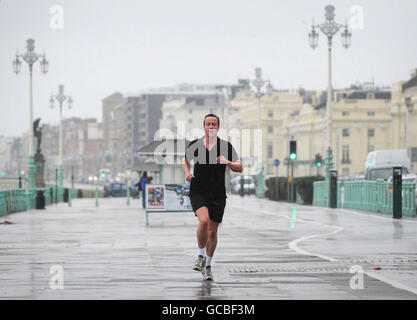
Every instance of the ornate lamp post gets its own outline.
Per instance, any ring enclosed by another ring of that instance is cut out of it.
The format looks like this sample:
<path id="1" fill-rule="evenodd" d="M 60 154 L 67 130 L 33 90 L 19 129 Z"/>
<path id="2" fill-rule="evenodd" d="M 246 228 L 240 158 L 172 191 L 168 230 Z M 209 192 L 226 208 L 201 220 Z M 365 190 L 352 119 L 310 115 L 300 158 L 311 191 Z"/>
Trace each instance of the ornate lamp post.
<path id="1" fill-rule="evenodd" d="M 262 79 L 262 70 L 259 66 L 255 70 L 255 78 L 252 82 L 253 86 L 257 89 L 255 95 L 258 100 L 258 114 L 257 129 L 262 131 L 261 124 L 261 105 L 260 101 L 262 96 L 266 95 L 271 96 L 273 88 L 271 83 L 266 81 Z M 258 169 L 259 167 L 258 176 L 258 184 L 256 194 L 258 198 L 265 198 L 264 192 L 264 188 L 263 165 L 262 161 L 263 147 L 262 140 L 261 142 L 261 156 L 260 154 L 261 159 L 258 159 Z M 261 90 L 266 83 L 266 93 L 261 92 Z"/>
<path id="2" fill-rule="evenodd" d="M 406 150 L 407 148 L 407 153 L 410 158 L 409 145 L 409 118 L 411 113 L 412 113 L 414 106 L 411 96 L 406 96 L 405 99 L 405 104 L 407 108 L 406 120 L 405 145 Z"/>
<path id="3" fill-rule="evenodd" d="M 344 25 L 334 22 L 335 12 L 335 7 L 331 5 L 325 6 L 325 16 L 326 20 L 323 24 L 315 25 L 313 20 L 312 30 L 309 34 L 309 39 L 310 45 L 313 50 L 318 46 L 318 36 L 319 34 L 316 30 L 316 28 L 322 31 L 322 33 L 326 35 L 328 40 L 328 79 L 327 102 L 327 142 L 328 144 L 327 157 L 332 157 L 332 147 L 331 114 L 332 90 L 332 67 L 331 63 L 332 59 L 332 39 L 335 34 L 342 28 L 345 30 L 341 33 L 342 39 L 342 43 L 343 47 L 347 49 L 350 46 L 351 34 L 348 29 L 347 23 Z M 327 179 L 330 177 L 326 177 Z"/>
<path id="4" fill-rule="evenodd" d="M 63 102 L 68 99 L 68 108 L 71 109 L 73 105 L 73 101 L 71 97 L 64 94 L 64 87 L 63 85 L 59 85 L 59 92 L 56 96 L 52 95 L 49 101 L 50 103 L 50 107 L 54 109 L 54 102 L 55 100 L 59 102 L 60 109 L 60 113 L 59 140 L 59 187 L 58 189 L 59 193 L 59 201 L 62 201 L 63 193 L 63 149 L 62 122 L 62 116 Z"/>
<path id="5" fill-rule="evenodd" d="M 30 98 L 29 121 L 29 152 L 28 175 L 28 187 L 27 208 L 31 208 L 33 206 L 31 200 L 34 194 L 35 186 L 35 167 L 34 152 L 34 148 L 33 115 L 33 65 L 41 58 L 40 64 L 42 73 L 45 74 L 48 72 L 49 63 L 46 59 L 46 56 L 35 53 L 35 47 L 33 39 L 28 39 L 26 47 L 28 51 L 22 55 L 16 54 L 16 58 L 13 62 L 13 70 L 17 75 L 21 70 L 21 59 L 25 61 L 29 65 L 30 85 Z"/>

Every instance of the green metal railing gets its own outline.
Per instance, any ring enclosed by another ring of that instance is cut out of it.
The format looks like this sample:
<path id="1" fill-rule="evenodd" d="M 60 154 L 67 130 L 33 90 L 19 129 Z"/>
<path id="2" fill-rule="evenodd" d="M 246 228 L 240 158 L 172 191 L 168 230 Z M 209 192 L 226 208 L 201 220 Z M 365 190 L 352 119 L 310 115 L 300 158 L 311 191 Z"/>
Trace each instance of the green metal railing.
<path id="1" fill-rule="evenodd" d="M 12 190 L 4 190 L 0 191 L 0 216 L 2 216 L 11 213 L 23 211 L 27 210 L 27 195 L 26 190 L 20 189 L 14 189 Z"/>
<path id="2" fill-rule="evenodd" d="M 46 188 L 36 188 L 35 192 L 31 193 L 24 189 L 0 190 L 0 216 L 3 216 L 12 213 L 24 211 L 30 209 L 36 209 L 36 191 L 42 190 L 44 191 L 45 203 L 45 207 L 56 203 L 56 187 L 48 187 Z M 73 199 L 74 192 L 72 189 L 70 193 L 71 199 Z"/>
<path id="3" fill-rule="evenodd" d="M 337 208 L 343 208 L 378 212 L 391 214 L 393 202 L 392 195 L 392 182 L 382 180 L 372 181 L 363 180 L 359 181 L 352 181 L 338 182 L 338 195 Z M 416 187 L 416 183 L 412 182 L 402 182 L 402 214 L 405 216 L 416 216 L 415 193 Z M 313 186 L 313 205 L 322 206 L 328 206 L 328 180 L 324 181 L 314 182 Z M 343 199 L 341 196 L 341 190 L 343 187 Z"/>
<path id="4" fill-rule="evenodd" d="M 322 181 L 318 181 L 313 183 L 313 205 L 320 206 L 328 206 L 329 204 L 328 192 L 329 190 L 329 184 L 328 180 L 324 180 Z M 342 185 L 340 181 L 338 181 L 337 186 L 337 207 L 341 207 L 342 203 L 341 192 Z"/>

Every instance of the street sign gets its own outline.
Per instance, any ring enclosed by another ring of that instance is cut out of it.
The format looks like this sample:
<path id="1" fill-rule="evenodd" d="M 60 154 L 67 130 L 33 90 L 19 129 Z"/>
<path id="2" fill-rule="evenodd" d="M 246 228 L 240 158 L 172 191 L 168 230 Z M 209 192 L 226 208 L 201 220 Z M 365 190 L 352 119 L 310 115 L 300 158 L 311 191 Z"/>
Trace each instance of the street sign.
<path id="1" fill-rule="evenodd" d="M 280 164 L 280 163 L 279 159 L 275 159 L 274 162 L 274 166 L 278 167 Z"/>

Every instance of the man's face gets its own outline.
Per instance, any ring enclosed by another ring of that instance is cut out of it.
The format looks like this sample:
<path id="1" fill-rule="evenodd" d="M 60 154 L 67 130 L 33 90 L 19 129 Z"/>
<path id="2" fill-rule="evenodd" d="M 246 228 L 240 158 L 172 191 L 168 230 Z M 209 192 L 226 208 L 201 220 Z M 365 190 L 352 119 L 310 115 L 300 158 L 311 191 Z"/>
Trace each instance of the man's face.
<path id="1" fill-rule="evenodd" d="M 204 128 L 206 136 L 213 137 L 217 136 L 217 132 L 219 128 L 218 121 L 219 120 L 215 117 L 207 117 L 205 120 Z"/>

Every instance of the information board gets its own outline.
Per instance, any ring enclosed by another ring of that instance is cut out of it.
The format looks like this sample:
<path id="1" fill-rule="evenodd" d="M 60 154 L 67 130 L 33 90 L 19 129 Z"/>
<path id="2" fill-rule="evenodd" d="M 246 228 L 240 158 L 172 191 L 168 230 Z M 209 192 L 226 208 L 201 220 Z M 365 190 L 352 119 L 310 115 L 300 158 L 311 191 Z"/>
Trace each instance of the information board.
<path id="1" fill-rule="evenodd" d="M 189 195 L 189 184 L 172 184 L 158 185 L 146 184 L 146 211 L 192 211 Z"/>

